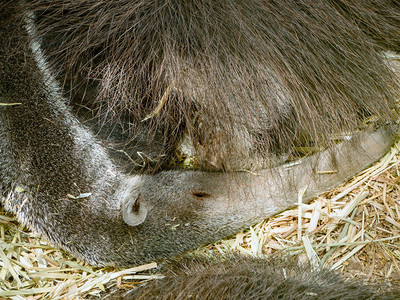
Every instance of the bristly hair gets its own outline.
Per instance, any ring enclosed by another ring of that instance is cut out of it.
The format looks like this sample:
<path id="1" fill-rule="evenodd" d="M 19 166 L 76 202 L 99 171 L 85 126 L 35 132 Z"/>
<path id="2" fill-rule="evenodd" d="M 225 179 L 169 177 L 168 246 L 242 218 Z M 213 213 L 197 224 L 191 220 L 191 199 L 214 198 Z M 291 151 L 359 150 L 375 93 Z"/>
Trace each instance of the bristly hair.
<path id="1" fill-rule="evenodd" d="M 185 299 L 291 299 L 324 299 L 328 300 L 381 299 L 398 299 L 400 291 L 394 287 L 391 291 L 387 286 L 368 285 L 354 279 L 350 281 L 327 269 L 318 269 L 308 264 L 299 264 L 297 260 L 293 258 L 272 256 L 266 259 L 226 255 L 227 259 L 223 261 L 215 258 L 196 257 L 186 258 L 167 266 L 167 276 L 163 279 L 150 281 L 146 285 L 127 292 L 122 290 L 117 290 L 104 299 L 156 299 L 160 300 Z"/>
<path id="2" fill-rule="evenodd" d="M 128 124 L 145 124 L 148 139 L 162 133 L 166 153 L 175 146 L 184 129 L 190 136 L 199 159 L 218 168 L 260 168 L 271 163 L 271 158 L 288 150 L 302 139 L 320 144 L 326 142 L 332 133 L 357 128 L 362 117 L 376 115 L 384 121 L 394 118 L 392 108 L 398 93 L 395 75 L 387 66 L 382 50 L 400 50 L 400 5 L 395 1 L 340 0 L 336 1 L 236 0 L 207 0 L 197 1 L 175 0 L 127 0 L 121 1 L 103 0 L 55 0 L 51 1 L 31 0 L 28 5 L 35 15 L 38 33 L 53 70 L 75 101 L 93 108 L 102 124 L 122 124 L 129 137 L 134 137 L 141 126 Z"/>

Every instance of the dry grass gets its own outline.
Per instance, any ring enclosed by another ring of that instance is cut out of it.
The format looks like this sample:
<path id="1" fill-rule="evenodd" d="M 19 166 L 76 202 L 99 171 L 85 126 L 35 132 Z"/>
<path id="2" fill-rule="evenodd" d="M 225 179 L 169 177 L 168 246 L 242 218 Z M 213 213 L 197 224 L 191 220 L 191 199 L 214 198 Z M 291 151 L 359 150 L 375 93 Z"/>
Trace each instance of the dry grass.
<path id="1" fill-rule="evenodd" d="M 216 243 L 213 247 L 223 252 L 229 249 L 235 249 L 241 252 L 255 255 L 268 254 L 278 251 L 291 254 L 297 254 L 317 265 L 324 265 L 333 269 L 341 270 L 346 276 L 362 278 L 374 282 L 381 282 L 389 280 L 395 282 L 400 282 L 400 187 L 398 183 L 400 179 L 400 172 L 399 168 L 400 158 L 399 150 L 400 142 L 397 142 L 391 150 L 383 159 L 348 182 L 325 194 L 309 204 L 301 204 L 296 208 L 284 212 L 251 228 L 248 232 L 238 234 L 233 238 Z"/>
<path id="2" fill-rule="evenodd" d="M 160 277 L 157 275 L 139 275 L 135 273 L 155 268 L 156 264 L 152 263 L 138 267 L 126 269 L 110 268 L 96 268 L 74 258 L 68 254 L 52 247 L 18 223 L 1 209 L 0 214 L 0 299 L 79 299 L 86 294 L 96 295 L 105 290 L 105 286 L 117 285 L 122 288 L 126 279 L 131 287 L 137 282 Z"/>
<path id="3" fill-rule="evenodd" d="M 344 272 L 347 276 L 363 278 L 373 282 L 391 281 L 400 283 L 400 187 L 397 183 L 400 179 L 400 143 L 399 141 L 383 159 L 348 182 L 332 191 L 328 192 L 309 204 L 300 203 L 299 207 L 282 213 L 251 228 L 245 232 L 207 247 L 197 250 L 201 253 L 214 251 L 225 252 L 233 250 L 254 255 L 268 254 L 278 251 L 288 252 L 310 260 L 313 264 L 324 265 Z M 154 268 L 155 263 L 131 269 L 105 268 L 96 268 L 75 259 L 62 251 L 53 248 L 19 224 L 9 215 L 0 210 L 0 299 L 79 299 L 89 294 L 96 295 L 108 288 L 132 288 L 139 282 L 157 277 L 154 275 L 142 275 L 136 273 Z"/>

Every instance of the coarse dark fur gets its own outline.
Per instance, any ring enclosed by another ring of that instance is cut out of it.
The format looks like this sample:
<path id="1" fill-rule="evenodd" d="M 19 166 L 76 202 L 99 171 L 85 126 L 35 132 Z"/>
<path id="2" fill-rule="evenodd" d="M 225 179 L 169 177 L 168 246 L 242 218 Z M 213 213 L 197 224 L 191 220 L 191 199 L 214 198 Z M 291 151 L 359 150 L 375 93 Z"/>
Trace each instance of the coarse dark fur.
<path id="1" fill-rule="evenodd" d="M 365 285 L 360 281 L 345 279 L 326 269 L 315 269 L 309 264 L 300 264 L 294 259 L 275 257 L 266 259 L 237 256 L 229 256 L 224 259 L 191 258 L 189 257 L 164 267 L 165 278 L 151 281 L 145 285 L 129 291 L 116 290 L 103 299 L 148 299 L 167 300 L 206 299 L 237 300 L 241 299 L 254 300 L 263 299 L 267 300 L 280 299 L 298 300 L 303 299 L 345 300 L 400 299 L 400 291 L 397 287 L 391 289 L 387 286 Z"/>
<path id="2" fill-rule="evenodd" d="M 317 145 L 329 142 L 331 134 L 357 127 L 362 116 L 378 115 L 381 120 L 392 119 L 393 100 L 397 94 L 393 74 L 384 63 L 382 51 L 386 49 L 399 50 L 400 5 L 393 1 L 217 1 L 213 0 L 191 1 L 119 1 L 117 6 L 114 1 L 79 0 L 46 2 L 32 0 L 28 5 L 35 14 L 35 22 L 44 51 L 68 98 L 91 109 L 97 124 L 110 128 L 109 135 L 118 127 L 127 134 L 118 146 L 137 159 L 137 137 L 144 133 L 148 138 L 162 136 L 162 150 L 151 155 L 149 160 L 157 158 L 158 165 L 169 158 L 184 132 L 190 139 L 201 167 L 231 170 L 260 169 L 280 161 L 280 155 L 290 152 L 297 143 L 314 141 Z"/>
<path id="3" fill-rule="evenodd" d="M 395 119 L 396 75 L 388 68 L 382 50 L 399 50 L 395 35 L 400 36 L 399 4 L 391 1 L 301 1 L 99 1 L 95 0 L 47 1 L 34 0 L 23 2 L 2 0 L 0 4 L 0 185 L 3 205 L 23 222 L 55 244 L 94 264 L 103 265 L 129 265 L 172 256 L 223 237 L 296 204 L 298 190 L 307 186 L 304 202 L 334 186 L 372 163 L 387 151 L 394 138 L 389 128 L 355 135 L 351 141 L 336 145 L 318 155 L 307 158 L 294 165 L 279 165 L 272 169 L 259 169 L 275 165 L 299 142 L 329 144 L 331 134 L 356 128 L 364 117 L 376 115 L 382 125 Z M 232 172 L 166 170 L 166 164 L 186 133 L 203 169 L 213 168 Z M 155 160 L 149 167 L 155 173 L 143 174 L 115 153 L 131 158 L 146 157 L 145 165 Z M 258 170 L 254 173 L 233 171 L 244 170 Z M 318 175 L 321 170 L 334 172 Z"/>

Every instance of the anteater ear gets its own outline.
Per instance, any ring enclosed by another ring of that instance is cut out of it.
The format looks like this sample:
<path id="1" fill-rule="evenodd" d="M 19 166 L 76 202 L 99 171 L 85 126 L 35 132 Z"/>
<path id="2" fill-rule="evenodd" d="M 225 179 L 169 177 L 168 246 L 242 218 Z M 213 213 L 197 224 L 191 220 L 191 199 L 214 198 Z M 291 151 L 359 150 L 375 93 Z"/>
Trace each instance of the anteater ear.
<path id="1" fill-rule="evenodd" d="M 146 204 L 145 202 L 141 202 L 140 199 L 140 193 L 137 197 L 133 197 L 129 199 L 126 199 L 122 206 L 122 216 L 125 223 L 131 226 L 137 226 L 144 222 L 147 216 L 148 208 L 147 210 Z"/>

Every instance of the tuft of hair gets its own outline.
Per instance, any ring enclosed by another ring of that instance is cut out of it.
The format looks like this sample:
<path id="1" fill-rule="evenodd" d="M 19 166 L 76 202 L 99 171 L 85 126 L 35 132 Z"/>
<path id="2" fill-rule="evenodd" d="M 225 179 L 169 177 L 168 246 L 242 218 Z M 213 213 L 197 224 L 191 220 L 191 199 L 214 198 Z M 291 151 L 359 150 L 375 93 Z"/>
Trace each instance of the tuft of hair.
<path id="1" fill-rule="evenodd" d="M 51 66 L 64 86 L 64 91 L 79 105 L 89 107 L 96 123 L 114 130 L 118 125 L 125 134 L 126 147 L 133 147 L 135 138 L 143 134 L 149 139 L 158 137 L 166 157 L 179 142 L 183 131 L 189 136 L 198 159 L 205 165 L 220 169 L 256 169 L 274 164 L 279 157 L 300 143 L 330 144 L 332 134 L 357 128 L 363 118 L 376 114 L 382 122 L 394 119 L 393 105 L 397 96 L 396 76 L 387 66 L 382 50 L 400 50 L 400 4 L 389 0 L 376 1 L 352 0 L 326 1 L 322 0 L 310 1 L 203 0 L 199 1 L 173 0 L 166 1 L 142 0 L 123 1 L 71 0 L 30 0 L 27 5 L 34 15 L 38 33 Z"/>
<path id="2" fill-rule="evenodd" d="M 281 258 L 275 256 L 268 259 L 255 258 L 235 255 L 223 261 L 215 258 L 211 259 L 202 257 L 192 258 L 186 258 L 179 262 L 170 265 L 164 279 L 151 281 L 142 287 L 126 292 L 119 291 L 108 296 L 123 299 L 208 299 L 320 299 L 331 300 L 336 299 L 340 300 L 347 299 L 400 299 L 400 290 L 390 289 L 386 286 L 368 285 L 354 279 L 350 280 L 343 278 L 334 272 L 327 269 L 314 269 L 310 264 L 299 264 L 296 259 L 287 257 Z"/>

